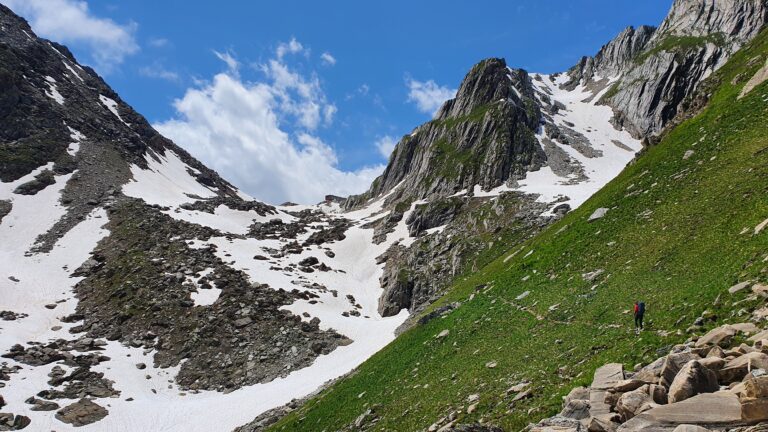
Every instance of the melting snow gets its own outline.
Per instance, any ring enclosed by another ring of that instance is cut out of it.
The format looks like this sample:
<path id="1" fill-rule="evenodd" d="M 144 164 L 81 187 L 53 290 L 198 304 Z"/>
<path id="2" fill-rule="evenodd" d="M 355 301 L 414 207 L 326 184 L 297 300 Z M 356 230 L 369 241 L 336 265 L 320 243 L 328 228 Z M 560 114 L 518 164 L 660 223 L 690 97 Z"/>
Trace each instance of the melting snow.
<path id="1" fill-rule="evenodd" d="M 198 196 L 202 198 L 210 198 L 217 195 L 211 190 L 199 183 L 188 171 L 188 167 L 173 151 L 167 151 L 164 156 L 150 151 L 145 158 L 149 169 L 143 169 L 135 165 L 131 166 L 133 180 L 123 186 L 123 193 L 129 196 L 143 199 L 148 203 L 162 206 L 175 207 L 185 203 L 195 201 L 190 195 Z"/>
<path id="2" fill-rule="evenodd" d="M 45 90 L 46 95 L 57 102 L 58 104 L 63 105 L 64 103 L 64 99 L 62 95 L 58 91 L 56 84 L 56 80 L 52 77 L 46 75 L 46 84 L 50 87 L 46 92 Z"/>
<path id="3" fill-rule="evenodd" d="M 112 99 L 108 97 L 103 95 L 99 95 L 100 100 L 121 122 L 127 126 L 130 126 L 130 124 L 124 121 L 120 115 L 117 109 L 118 103 Z"/>

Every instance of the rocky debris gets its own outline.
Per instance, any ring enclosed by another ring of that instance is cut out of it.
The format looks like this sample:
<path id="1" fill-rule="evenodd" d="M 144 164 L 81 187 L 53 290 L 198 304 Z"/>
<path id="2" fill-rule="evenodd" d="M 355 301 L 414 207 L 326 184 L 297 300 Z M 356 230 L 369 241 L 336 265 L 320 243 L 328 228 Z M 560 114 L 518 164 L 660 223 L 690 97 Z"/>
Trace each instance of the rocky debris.
<path id="1" fill-rule="evenodd" d="M 64 385 L 63 389 L 52 389 L 39 392 L 38 396 L 48 400 L 61 399 L 74 399 L 83 398 L 88 396 L 96 398 L 112 397 L 116 397 L 120 395 L 120 391 L 113 388 L 113 381 L 104 378 L 104 373 L 91 371 L 89 367 L 79 367 L 73 371 L 68 375 L 56 375 L 48 382 L 51 386 L 58 387 Z"/>
<path id="2" fill-rule="evenodd" d="M 290 292 L 251 282 L 245 273 L 232 269 L 216 256 L 213 245 L 191 248 L 186 242 L 194 239 L 205 241 L 218 233 L 210 229 L 174 219 L 135 200 L 121 199 L 109 210 L 110 220 L 107 226 L 111 233 L 92 254 L 92 259 L 99 264 L 78 271 L 86 278 L 75 286 L 78 303 L 76 317 L 84 321 L 72 330 L 85 333 L 87 337 L 121 341 L 127 345 L 155 350 L 154 367 L 181 366 L 175 382 L 183 389 L 230 391 L 242 386 L 269 381 L 311 364 L 318 355 L 327 354 L 341 344 L 349 343 L 348 339 L 332 331 L 319 330 L 319 320 L 308 322 L 282 308 L 298 299 L 309 299 L 313 294 L 297 290 Z M 211 306 L 196 307 L 189 294 L 198 288 L 190 284 L 186 279 L 204 271 L 208 273 L 198 282 L 222 289 L 218 298 Z"/>
<path id="3" fill-rule="evenodd" d="M 257 201 L 247 201 L 231 196 L 217 196 L 213 198 L 197 200 L 193 202 L 180 205 L 180 208 L 187 210 L 199 211 L 214 214 L 216 209 L 220 206 L 224 206 L 234 210 L 246 212 L 254 212 L 263 217 L 270 215 L 275 215 L 278 213 L 276 208 L 270 205 Z"/>
<path id="4" fill-rule="evenodd" d="M 99 421 L 108 415 L 108 410 L 96 403 L 88 399 L 82 399 L 59 410 L 55 415 L 55 418 L 62 422 L 72 425 L 76 427 L 87 425 Z"/>
<path id="5" fill-rule="evenodd" d="M 45 170 L 35 176 L 33 180 L 19 185 L 12 193 L 23 195 L 35 195 L 35 194 L 56 182 L 53 171 Z"/>
<path id="6" fill-rule="evenodd" d="M 82 366 L 91 366 L 96 365 L 104 361 L 108 361 L 109 357 L 104 356 L 99 353 L 107 342 L 87 337 L 82 337 L 78 339 L 72 340 L 57 339 L 46 344 L 42 344 L 34 342 L 28 347 L 17 344 L 11 347 L 8 353 L 3 354 L 2 357 L 12 359 L 18 362 L 32 366 L 41 366 L 55 362 L 62 361 L 67 365 L 75 367 Z M 77 352 L 96 351 L 90 353 L 78 355 L 72 352 Z"/>
<path id="7" fill-rule="evenodd" d="M 314 245 L 321 245 L 327 243 L 332 243 L 338 241 L 344 240 L 346 237 L 345 233 L 352 224 L 349 220 L 342 218 L 334 218 L 327 221 L 330 225 L 312 233 L 304 243 L 305 246 Z"/>
<path id="8" fill-rule="evenodd" d="M 59 404 L 55 402 L 38 399 L 34 397 L 29 397 L 25 402 L 28 404 L 34 405 L 29 410 L 36 411 L 51 411 L 56 410 L 60 408 Z"/>
<path id="9" fill-rule="evenodd" d="M 760 331 L 751 323 L 728 324 L 714 329 L 701 337 L 693 337 L 684 344 L 669 347 L 669 353 L 642 367 L 638 365 L 633 373 L 624 371 L 621 364 L 609 364 L 597 369 L 592 385 L 588 388 L 574 388 L 564 400 L 563 410 L 556 416 L 529 426 L 528 430 L 546 431 L 561 430 L 603 432 L 668 431 L 732 430 L 745 431 L 748 425 L 768 421 L 768 354 L 763 352 L 766 331 Z M 756 333 L 749 341 L 753 345 L 743 344 L 731 347 L 731 337 L 739 332 Z"/>
<path id="10" fill-rule="evenodd" d="M 12 209 L 12 205 L 11 201 L 7 200 L 0 200 L 0 223 L 1 223 L 4 217 L 10 213 Z"/>
<path id="11" fill-rule="evenodd" d="M 31 424 L 31 420 L 27 417 L 22 415 L 15 415 L 8 413 L 0 413 L 0 431 L 13 431 L 20 430 L 24 429 Z"/>
<path id="12" fill-rule="evenodd" d="M 13 321 L 15 320 L 24 318 L 28 316 L 27 314 L 23 313 L 19 313 L 11 311 L 6 310 L 2 310 L 1 312 L 0 310 L 0 320 L 9 321 Z"/>

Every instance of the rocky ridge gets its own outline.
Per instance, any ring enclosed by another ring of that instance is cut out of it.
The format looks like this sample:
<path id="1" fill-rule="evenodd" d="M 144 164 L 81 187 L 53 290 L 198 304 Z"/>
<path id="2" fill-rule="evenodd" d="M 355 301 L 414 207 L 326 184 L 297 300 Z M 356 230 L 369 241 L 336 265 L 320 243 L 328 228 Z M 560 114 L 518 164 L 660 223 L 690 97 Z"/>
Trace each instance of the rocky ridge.
<path id="1" fill-rule="evenodd" d="M 764 0 L 728 1 L 714 0 L 675 0 L 666 18 L 657 29 L 645 26 L 627 29 L 606 45 L 593 57 L 585 57 L 569 71 L 569 86 L 581 85 L 611 87 L 603 97 L 603 101 L 614 109 L 616 116 L 615 122 L 640 137 L 659 133 L 669 121 L 673 119 L 688 95 L 693 94 L 699 84 L 728 60 L 729 56 L 754 37 L 768 21 L 768 3 Z"/>

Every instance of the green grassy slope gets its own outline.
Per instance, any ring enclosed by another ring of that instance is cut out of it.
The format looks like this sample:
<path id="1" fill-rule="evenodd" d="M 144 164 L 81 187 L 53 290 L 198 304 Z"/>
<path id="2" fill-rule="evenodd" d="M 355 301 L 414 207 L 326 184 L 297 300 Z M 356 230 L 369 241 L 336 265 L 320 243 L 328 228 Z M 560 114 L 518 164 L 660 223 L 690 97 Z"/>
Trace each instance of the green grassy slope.
<path id="1" fill-rule="evenodd" d="M 524 245 L 509 252 L 520 252 L 505 262 L 506 254 L 475 274 L 460 281 L 433 308 L 458 300 L 462 305 L 448 315 L 412 329 L 360 366 L 355 375 L 345 378 L 272 427 L 276 430 L 335 431 L 346 427 L 371 406 L 379 417 L 369 430 L 404 431 L 421 430 L 455 410 L 461 423 L 483 420 L 511 431 L 559 411 L 561 399 L 572 387 L 590 383 L 594 369 L 607 362 L 623 362 L 627 367 L 657 358 L 657 349 L 686 340 L 685 329 L 707 309 L 716 317 L 702 331 L 744 315 L 755 304 L 739 303 L 725 289 L 744 279 L 768 280 L 768 230 L 754 236 L 754 227 L 768 217 L 768 83 L 763 83 L 741 100 L 735 99 L 743 85 L 764 62 L 768 51 L 768 31 L 764 31 L 754 42 L 738 53 L 709 82 L 715 93 L 703 113 L 681 124 L 584 205 Z M 647 303 L 647 331 L 637 338 L 632 330 L 632 317 L 627 312 L 636 298 Z M 516 402 L 504 391 L 524 379 L 531 381 L 534 397 Z M 611 208 L 605 217 L 588 224 L 587 218 L 597 207 Z M 480 393 L 478 410 L 467 415 L 467 396 Z M 591 283 L 581 274 L 601 269 L 605 270 Z M 435 337 L 444 329 L 451 331 L 445 338 Z M 515 300 L 524 291 L 531 291 L 526 298 Z M 686 150 L 695 152 L 684 160 Z"/>

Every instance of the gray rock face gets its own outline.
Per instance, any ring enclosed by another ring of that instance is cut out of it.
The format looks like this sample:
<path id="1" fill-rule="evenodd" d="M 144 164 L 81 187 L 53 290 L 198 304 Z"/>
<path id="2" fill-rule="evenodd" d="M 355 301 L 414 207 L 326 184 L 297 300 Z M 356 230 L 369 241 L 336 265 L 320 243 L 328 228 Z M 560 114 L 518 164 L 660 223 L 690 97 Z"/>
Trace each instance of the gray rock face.
<path id="1" fill-rule="evenodd" d="M 768 20 L 768 2 L 763 0 L 725 1 L 715 0 L 676 0 L 664 22 L 656 30 L 650 27 L 628 28 L 601 49 L 595 57 L 585 57 L 568 72 L 571 78 L 566 86 L 574 87 L 578 84 L 595 85 L 600 78 L 621 77 L 605 95 L 603 101 L 614 108 L 616 126 L 623 126 L 638 137 L 659 132 L 678 112 L 685 98 L 695 90 L 700 82 L 725 62 L 731 54 L 756 35 Z"/>
<path id="2" fill-rule="evenodd" d="M 503 59 L 492 58 L 482 61 L 473 67 L 462 82 L 455 99 L 446 102 L 433 120 L 419 127 L 398 143 L 383 174 L 374 181 L 369 191 L 363 195 L 350 197 L 345 204 L 349 208 L 389 191 L 402 182 L 402 186 L 388 202 L 446 196 L 477 185 L 487 190 L 522 177 L 528 171 L 543 166 L 545 155 L 534 135 L 541 116 L 529 75 L 521 69 L 509 69 Z"/>

